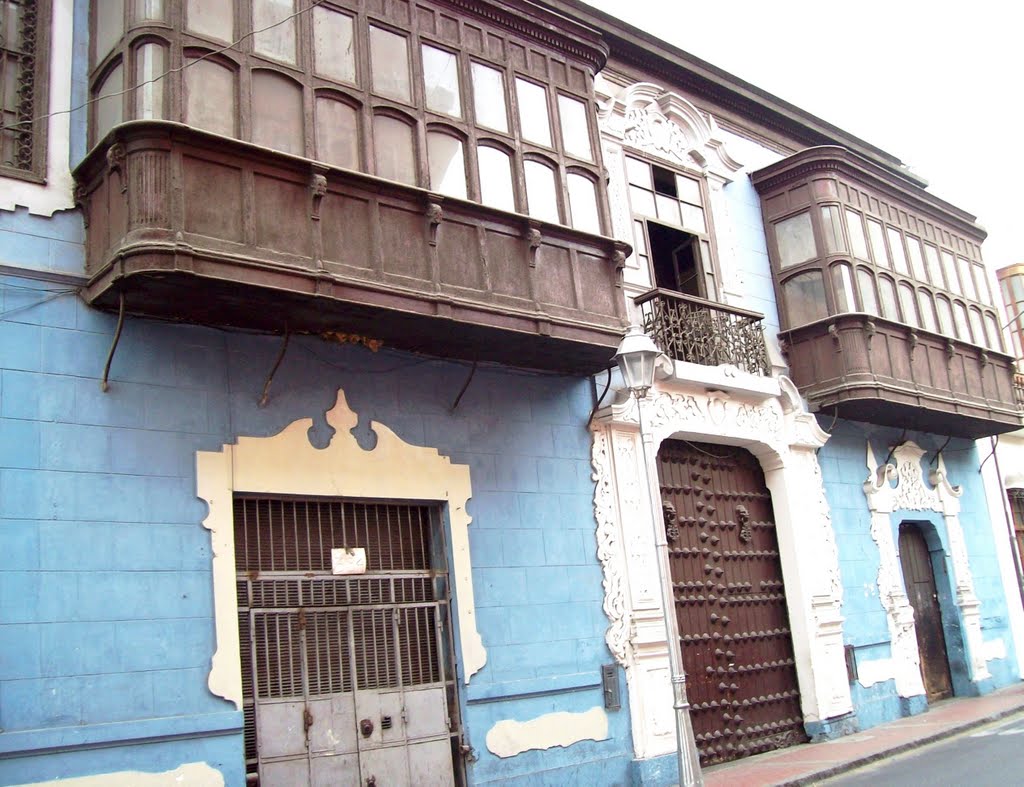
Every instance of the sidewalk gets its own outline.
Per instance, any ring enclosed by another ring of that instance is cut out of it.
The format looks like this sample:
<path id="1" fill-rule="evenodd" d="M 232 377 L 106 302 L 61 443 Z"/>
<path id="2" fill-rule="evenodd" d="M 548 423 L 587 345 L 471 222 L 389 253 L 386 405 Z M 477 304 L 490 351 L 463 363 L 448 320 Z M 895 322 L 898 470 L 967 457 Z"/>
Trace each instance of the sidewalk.
<path id="1" fill-rule="evenodd" d="M 703 773 L 706 787 L 767 787 L 771 785 L 805 785 L 814 783 L 892 755 L 899 754 L 972 728 L 1024 710 L 1024 682 L 981 697 L 944 700 L 923 713 L 878 726 L 835 740 L 817 744 L 807 744 L 751 757 L 736 762 L 705 769 Z"/>

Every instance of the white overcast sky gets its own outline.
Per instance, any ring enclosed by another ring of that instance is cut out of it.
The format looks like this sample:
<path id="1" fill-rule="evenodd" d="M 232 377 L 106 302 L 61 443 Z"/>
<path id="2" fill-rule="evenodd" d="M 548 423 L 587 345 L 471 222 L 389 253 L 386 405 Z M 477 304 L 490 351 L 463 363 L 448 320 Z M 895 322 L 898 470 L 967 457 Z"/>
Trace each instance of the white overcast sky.
<path id="1" fill-rule="evenodd" d="M 931 192 L 978 217 L 978 222 L 990 232 L 982 251 L 990 270 L 1024 261 L 1024 18 L 1024 6 L 1013 0 L 934 0 L 863 0 L 845 3 L 804 0 L 704 0 L 584 0 L 591 5 L 636 26 L 895 155 L 928 181 Z"/>

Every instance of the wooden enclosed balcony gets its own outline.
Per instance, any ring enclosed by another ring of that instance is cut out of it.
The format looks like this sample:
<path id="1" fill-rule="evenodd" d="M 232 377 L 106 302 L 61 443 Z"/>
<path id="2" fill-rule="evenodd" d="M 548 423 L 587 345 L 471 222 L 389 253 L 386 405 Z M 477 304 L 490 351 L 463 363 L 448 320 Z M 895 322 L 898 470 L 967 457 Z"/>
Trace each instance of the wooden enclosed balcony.
<path id="1" fill-rule="evenodd" d="M 87 301 L 100 308 L 117 309 L 123 294 L 127 313 L 200 323 L 272 331 L 353 333 L 411 351 L 573 373 L 590 373 L 607 367 L 626 323 L 620 275 L 627 247 L 617 241 L 293 156 L 164 121 L 134 121 L 118 127 L 76 170 L 77 196 L 87 220 Z"/>
<path id="2" fill-rule="evenodd" d="M 766 376 L 771 374 L 763 331 L 763 314 L 730 307 L 701 298 L 663 289 L 655 289 L 636 298 L 635 302 L 640 307 L 645 331 L 653 338 L 659 349 L 673 359 L 708 366 L 732 365 L 750 374 Z"/>
<path id="3" fill-rule="evenodd" d="M 978 438 L 1019 429 L 1022 425 L 1022 402 L 1019 388 L 1015 390 L 1013 357 L 974 345 L 867 314 L 849 313 L 830 317 L 786 332 L 782 335 L 793 381 L 814 408 L 824 415 L 969 438 Z"/>

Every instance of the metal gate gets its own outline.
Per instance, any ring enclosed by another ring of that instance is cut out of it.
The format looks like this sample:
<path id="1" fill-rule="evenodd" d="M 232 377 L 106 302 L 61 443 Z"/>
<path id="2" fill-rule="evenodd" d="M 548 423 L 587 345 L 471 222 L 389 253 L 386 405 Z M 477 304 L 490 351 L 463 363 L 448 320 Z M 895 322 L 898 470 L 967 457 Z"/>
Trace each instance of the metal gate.
<path id="1" fill-rule="evenodd" d="M 267 787 L 326 787 L 330 785 L 453 785 L 464 781 L 458 768 L 460 735 L 449 609 L 449 591 L 438 512 L 429 506 L 238 496 L 233 503 L 248 782 Z M 359 549 L 365 550 L 365 573 L 332 574 L 332 560 L 350 558 L 347 570 L 359 572 Z"/>
<path id="2" fill-rule="evenodd" d="M 707 765 L 806 742 L 770 495 L 759 463 L 749 452 L 734 447 L 666 440 L 659 451 L 658 466 L 682 654 L 695 735 L 702 764 Z"/>
<path id="3" fill-rule="evenodd" d="M 932 702 L 952 696 L 952 684 L 940 609 L 931 557 L 925 538 L 917 526 L 909 523 L 902 523 L 899 530 L 899 554 L 907 595 L 914 612 L 916 638 L 920 657 L 920 669 L 928 700 Z"/>

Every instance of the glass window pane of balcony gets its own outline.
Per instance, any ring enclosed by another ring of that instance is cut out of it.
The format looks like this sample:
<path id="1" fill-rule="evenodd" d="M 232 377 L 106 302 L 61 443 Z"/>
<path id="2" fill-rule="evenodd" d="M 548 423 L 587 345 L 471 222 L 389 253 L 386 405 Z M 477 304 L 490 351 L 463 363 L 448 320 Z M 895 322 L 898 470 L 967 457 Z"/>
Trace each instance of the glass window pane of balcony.
<path id="1" fill-rule="evenodd" d="M 957 337 L 968 342 L 972 341 L 972 337 L 967 315 L 967 311 L 966 306 L 961 302 L 957 301 L 953 303 L 954 325 Z"/>
<path id="2" fill-rule="evenodd" d="M 124 0 L 104 0 L 104 2 L 95 3 L 95 39 L 94 64 L 99 63 L 113 48 L 121 38 L 124 32 Z"/>
<path id="3" fill-rule="evenodd" d="M 973 300 L 978 300 L 978 294 L 972 274 L 972 268 L 971 263 L 966 259 L 959 256 L 956 258 L 961 281 L 963 285 L 964 295 Z"/>
<path id="4" fill-rule="evenodd" d="M 207 37 L 222 41 L 234 41 L 234 4 L 222 2 L 209 2 L 209 0 L 187 0 L 186 9 L 186 22 L 188 31 Z"/>
<path id="5" fill-rule="evenodd" d="M 845 211 L 851 246 L 851 252 L 858 258 L 864 260 L 870 260 L 867 248 L 863 225 L 863 220 L 860 214 L 854 211 L 848 209 Z"/>
<path id="6" fill-rule="evenodd" d="M 861 306 L 861 310 L 872 315 L 878 315 L 878 306 L 873 273 L 869 269 L 863 268 L 858 268 L 857 275 Z"/>
<path id="7" fill-rule="evenodd" d="M 630 186 L 630 198 L 632 213 L 653 218 L 657 217 L 655 206 L 654 196 L 651 192 L 635 186 Z"/>
<path id="8" fill-rule="evenodd" d="M 914 327 L 920 327 L 920 323 L 918 317 L 916 304 L 915 291 L 912 285 L 903 281 L 899 286 L 898 292 L 903 318 L 905 323 Z"/>
<path id="9" fill-rule="evenodd" d="M 412 127 L 403 121 L 387 116 L 379 115 L 374 117 L 374 146 L 376 153 L 376 174 L 381 177 L 410 185 L 416 185 L 416 159 L 413 144 Z"/>
<path id="10" fill-rule="evenodd" d="M 512 178 L 511 161 L 509 155 L 503 151 L 489 146 L 479 146 L 478 151 L 478 162 L 480 177 L 481 199 L 482 203 L 491 207 L 512 212 L 516 210 L 515 197 Z"/>
<path id="11" fill-rule="evenodd" d="M 231 69 L 211 60 L 191 60 L 188 68 L 184 70 L 185 120 L 189 124 L 212 132 L 234 137 L 236 133 L 235 119 L 236 115 L 235 74 Z"/>
<path id="12" fill-rule="evenodd" d="M 316 134 L 317 154 L 319 159 L 336 166 L 357 170 L 361 169 L 360 158 L 360 132 L 359 115 L 355 108 L 340 101 L 328 98 L 318 98 L 316 104 Z"/>
<path id="13" fill-rule="evenodd" d="M 650 166 L 646 162 L 626 156 L 625 160 L 627 179 L 630 184 L 638 186 L 653 192 L 653 184 Z"/>
<path id="14" fill-rule="evenodd" d="M 921 249 L 921 243 L 919 239 L 908 235 L 906 239 L 912 275 L 920 282 L 927 282 L 928 280 Z"/>
<path id="15" fill-rule="evenodd" d="M 123 120 L 123 106 L 124 98 L 121 92 L 124 85 L 124 72 L 123 65 L 119 63 L 109 73 L 97 92 L 97 98 L 95 110 L 95 137 L 94 142 L 98 142 L 116 125 L 120 124 Z"/>
<path id="16" fill-rule="evenodd" d="M 943 296 L 939 296 L 936 301 L 940 332 L 947 336 L 954 336 L 953 319 L 951 306 L 949 300 Z"/>
<path id="17" fill-rule="evenodd" d="M 780 265 L 783 269 L 793 265 L 801 263 L 816 257 L 816 252 L 810 213 L 804 212 L 775 223 L 775 232 L 779 251 Z"/>
<path id="18" fill-rule="evenodd" d="M 280 61 L 294 64 L 297 57 L 295 11 L 295 0 L 252 0 L 253 48 L 255 52 Z"/>
<path id="19" fill-rule="evenodd" d="M 578 229 L 600 235 L 601 229 L 595 187 L 594 183 L 589 179 L 581 175 L 570 173 L 567 177 L 567 183 L 572 221 L 572 226 Z"/>
<path id="20" fill-rule="evenodd" d="M 457 58 L 455 54 L 426 45 L 422 45 L 422 52 L 424 75 L 425 100 L 427 109 L 454 117 L 461 117 L 460 85 Z"/>
<path id="21" fill-rule="evenodd" d="M 530 216 L 536 218 L 558 224 L 560 220 L 555 183 L 555 172 L 548 166 L 536 161 L 527 160 L 524 165 L 527 193 L 528 212 Z"/>
<path id="22" fill-rule="evenodd" d="M 796 327 L 823 318 L 827 315 L 824 286 L 821 271 L 810 271 L 795 276 L 785 282 L 783 287 L 789 326 Z"/>
<path id="23" fill-rule="evenodd" d="M 707 233 L 704 211 L 702 208 L 682 202 L 680 208 L 682 213 L 683 225 L 686 229 L 701 233 Z"/>
<path id="24" fill-rule="evenodd" d="M 937 248 L 925 242 L 924 247 L 926 265 L 929 282 L 937 287 L 946 288 L 939 262 Z"/>
<path id="25" fill-rule="evenodd" d="M 165 89 L 166 81 L 163 77 L 166 66 L 166 50 L 163 45 L 155 43 L 145 43 L 136 50 L 136 93 L 135 97 L 136 117 L 142 119 L 159 119 L 165 117 Z"/>
<path id="26" fill-rule="evenodd" d="M 519 108 L 520 129 L 523 139 L 551 148 L 551 133 L 546 89 L 542 86 L 517 77 L 516 81 L 516 92 Z"/>
<path id="27" fill-rule="evenodd" d="M 881 308 L 881 316 L 896 321 L 900 321 L 900 316 L 897 304 L 895 282 L 887 277 L 879 277 L 878 282 L 879 300 Z"/>
<path id="28" fill-rule="evenodd" d="M 883 227 L 880 222 L 872 219 L 867 219 L 868 231 L 873 259 L 877 265 L 888 268 L 892 267 L 885 244 Z"/>
<path id="29" fill-rule="evenodd" d="M 902 236 L 898 229 L 891 227 L 887 227 L 887 233 L 889 241 L 889 246 L 896 271 L 904 275 L 910 275 L 907 260 L 902 241 Z"/>
<path id="30" fill-rule="evenodd" d="M 837 313 L 842 313 L 854 311 L 853 283 L 851 270 L 848 264 L 843 263 L 832 266 L 832 283 Z"/>
<path id="31" fill-rule="evenodd" d="M 406 103 L 410 102 L 411 90 L 410 83 L 407 38 L 377 27 L 370 26 L 369 31 L 371 62 L 371 73 L 374 92 L 382 96 L 393 98 Z"/>
<path id="32" fill-rule="evenodd" d="M 846 251 L 841 224 L 839 208 L 835 206 L 823 206 L 821 210 L 822 232 L 826 253 L 841 253 Z"/>
<path id="33" fill-rule="evenodd" d="M 697 180 L 683 175 L 676 175 L 677 191 L 679 198 L 684 201 L 696 205 L 701 205 L 702 203 L 700 184 Z"/>
<path id="34" fill-rule="evenodd" d="M 677 226 L 681 224 L 679 202 L 674 198 L 665 196 L 660 194 L 656 194 L 655 199 L 657 211 L 657 216 L 660 220 Z"/>
<path id="35" fill-rule="evenodd" d="M 570 155 L 589 161 L 593 160 L 593 156 L 587 110 L 586 106 L 583 102 L 564 95 L 558 95 L 558 101 L 560 125 L 564 150 Z"/>
<path id="36" fill-rule="evenodd" d="M 348 15 L 323 6 L 317 6 L 312 10 L 314 67 L 317 73 L 340 82 L 356 84 L 356 60 L 354 34 L 354 20 Z"/>
<path id="37" fill-rule="evenodd" d="M 918 292 L 919 311 L 922 319 L 922 326 L 927 330 L 934 332 L 939 332 L 935 310 L 934 301 L 929 293 L 921 288 Z"/>
<path id="38" fill-rule="evenodd" d="M 303 94 L 301 85 L 275 71 L 257 70 L 252 73 L 253 108 L 252 127 L 252 141 L 257 144 L 297 155 L 304 154 L 303 107 Z"/>
<path id="39" fill-rule="evenodd" d="M 473 88 L 473 105 L 477 124 L 503 132 L 508 132 L 508 123 L 505 97 L 504 76 L 501 71 L 473 61 L 471 65 L 471 73 Z"/>
<path id="40" fill-rule="evenodd" d="M 427 136 L 428 162 L 432 189 L 443 194 L 464 199 L 467 195 L 465 162 L 462 141 L 448 134 L 437 132 L 429 132 Z"/>

